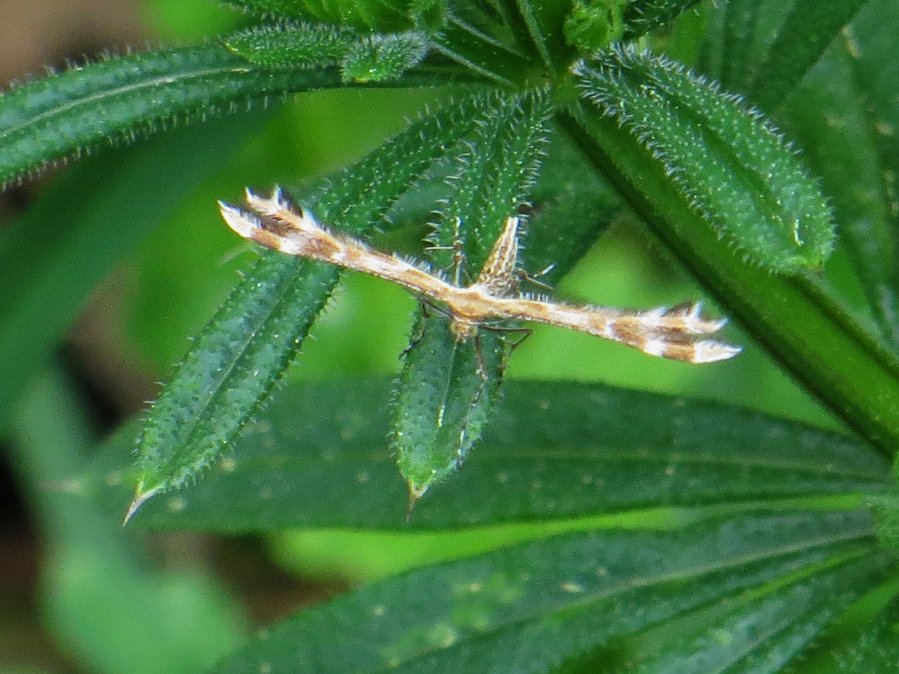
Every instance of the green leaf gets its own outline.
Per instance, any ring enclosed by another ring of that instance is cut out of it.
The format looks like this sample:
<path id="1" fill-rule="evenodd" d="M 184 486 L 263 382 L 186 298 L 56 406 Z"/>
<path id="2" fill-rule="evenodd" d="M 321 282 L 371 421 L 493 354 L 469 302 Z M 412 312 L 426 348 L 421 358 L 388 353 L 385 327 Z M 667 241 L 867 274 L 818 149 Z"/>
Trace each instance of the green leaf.
<path id="1" fill-rule="evenodd" d="M 582 0 L 575 0 L 571 10 L 565 22 L 564 30 L 567 41 L 581 50 L 591 50 L 602 49 L 619 40 L 623 37 L 625 30 L 623 17 L 626 5 L 631 4 L 625 0 L 606 0 L 599 2 L 593 2 Z"/>
<path id="2" fill-rule="evenodd" d="M 819 267 L 831 250 L 834 238 L 830 212 L 815 182 L 769 123 L 673 62 L 629 49 L 613 49 L 575 66 L 582 95 L 631 133 L 661 166 L 683 196 L 721 236 L 753 262 L 774 272 L 791 273 L 805 267 Z"/>
<path id="3" fill-rule="evenodd" d="M 395 423 L 391 436 L 391 442 L 401 474 L 408 486 L 410 507 L 434 484 L 453 472 L 466 457 L 472 446 L 479 441 L 491 407 L 498 392 L 506 349 L 497 335 L 481 335 L 475 340 L 458 343 L 450 330 L 449 324 L 443 317 L 423 316 L 406 355 L 395 395 Z"/>
<path id="4" fill-rule="evenodd" d="M 482 672 L 486 661 L 494 672 L 555 672 L 562 663 L 593 661 L 613 639 L 634 635 L 687 611 L 717 603 L 793 573 L 812 573 L 820 564 L 843 562 L 854 570 L 859 590 L 882 577 L 894 566 L 889 556 L 872 552 L 866 519 L 858 514 L 790 513 L 775 515 L 752 515 L 705 523 L 674 532 L 644 532 L 606 531 L 572 534 L 511 546 L 477 557 L 418 570 L 342 596 L 327 604 L 301 613 L 266 631 L 265 635 L 225 661 L 215 671 L 219 673 L 255 671 L 294 672 L 298 662 L 311 671 Z"/>
<path id="5" fill-rule="evenodd" d="M 383 31 L 400 30 L 409 27 L 410 19 L 408 7 L 414 3 L 409 0 L 379 0 L 375 1 L 343 0 L 219 0 L 223 3 L 259 16 L 267 17 L 271 16 L 289 19 L 308 19 L 338 25 L 346 25 L 357 28 Z"/>
<path id="6" fill-rule="evenodd" d="M 715 23 L 705 46 L 705 73 L 719 80 L 728 90 L 746 92 L 751 101 L 766 111 L 775 111 L 794 90 L 824 53 L 827 48 L 868 0 L 789 0 L 733 0 L 715 13 Z"/>
<path id="7" fill-rule="evenodd" d="M 533 281 L 524 280 L 522 286 L 527 289 L 546 290 L 534 284 L 555 284 L 570 271 L 624 208 L 615 191 L 601 180 L 577 148 L 572 145 L 565 136 L 553 132 L 537 181 L 532 190 L 531 207 L 527 224 L 525 246 L 519 253 L 521 270 L 532 276 Z"/>
<path id="8" fill-rule="evenodd" d="M 247 280 L 236 288 L 196 340 L 166 388 L 149 413 L 139 441 L 139 479 L 133 508 L 158 492 L 178 487 L 190 481 L 216 458 L 270 391 L 293 357 L 307 331 L 324 304 L 337 278 L 337 270 L 267 252 L 250 272 Z"/>
<path id="9" fill-rule="evenodd" d="M 63 156 L 79 156 L 99 145 L 119 143 L 188 121 L 205 119 L 214 114 L 245 109 L 255 102 L 264 102 L 272 96 L 340 84 L 336 72 L 318 70 L 280 71 L 248 66 L 246 61 L 217 43 L 201 46 L 150 52 L 106 60 L 70 70 L 17 87 L 0 97 L 0 183 L 5 183 Z"/>
<path id="10" fill-rule="evenodd" d="M 827 47 L 868 0 L 795 0 L 784 24 L 773 41 L 764 61 L 758 66 L 754 81 L 750 89 L 750 98 L 764 110 L 773 110 L 795 87 L 822 55 Z"/>
<path id="11" fill-rule="evenodd" d="M 850 674 L 866 674 L 870 672 L 888 672 L 899 659 L 899 641 L 896 634 L 896 626 L 899 621 L 899 599 L 893 599 L 889 606 L 866 624 L 863 631 L 855 642 L 849 646 L 834 653 L 834 658 L 838 671 Z"/>
<path id="12" fill-rule="evenodd" d="M 154 494 L 185 484 L 212 462 L 258 409 L 299 349 L 311 323 L 332 291 L 339 272 L 335 268 L 268 252 L 230 296 L 194 344 L 148 416 L 139 445 L 138 489 L 131 511 Z M 370 229 L 391 204 L 444 153 L 444 147 L 468 129 L 478 99 L 469 98 L 425 117 L 353 167 L 346 169 L 309 197 L 307 203 L 323 221 L 356 234 Z"/>
<path id="13" fill-rule="evenodd" d="M 872 511 L 879 541 L 883 548 L 891 551 L 895 554 L 899 554 L 899 494 L 893 492 L 884 494 L 868 496 L 866 504 Z"/>
<path id="14" fill-rule="evenodd" d="M 409 346 L 395 396 L 396 420 L 391 443 L 413 502 L 422 496 L 429 487 L 454 471 L 480 436 L 501 380 L 508 348 L 499 333 L 482 330 L 466 341 L 458 340 L 442 316 L 422 318 Z M 456 285 L 467 285 L 467 276 L 473 276 L 484 264 L 507 219 L 524 203 L 535 178 L 544 139 L 548 102 L 541 91 L 517 97 L 491 97 L 476 123 L 474 136 L 460 157 L 450 180 L 453 189 L 438 212 L 439 222 L 431 239 L 434 246 L 433 257 L 438 268 L 453 266 Z"/>
<path id="15" fill-rule="evenodd" d="M 846 40 L 839 41 L 809 74 L 794 96 L 790 98 L 779 114 L 787 129 L 802 147 L 807 161 L 820 178 L 836 213 L 842 251 L 848 255 L 857 278 L 865 293 L 869 309 L 884 336 L 895 345 L 899 344 L 899 219 L 893 210 L 893 201 L 884 176 L 891 170 L 899 170 L 899 162 L 889 144 L 889 135 L 881 132 L 891 123 L 899 123 L 899 115 L 888 105 L 878 106 L 888 116 L 870 115 L 870 101 L 899 97 L 899 85 L 888 79 L 868 83 L 862 75 L 868 68 L 860 69 L 853 54 L 861 44 L 873 70 L 888 69 L 895 59 L 891 44 L 876 41 L 877 33 L 866 32 L 855 35 L 853 46 Z"/>
<path id="16" fill-rule="evenodd" d="M 722 246 L 719 239 L 675 186 L 662 165 L 646 160 L 652 156 L 630 133 L 610 119 L 578 107 L 571 116 L 561 115 L 558 119 L 605 176 L 701 283 L 727 306 L 730 315 L 738 319 L 801 382 L 830 409 L 887 455 L 892 455 L 899 444 L 899 363 L 880 340 L 863 329 L 841 301 L 817 278 L 809 274 L 789 278 L 776 276 L 748 264 L 738 255 Z"/>
<path id="17" fill-rule="evenodd" d="M 0 427 L 8 417 L 30 378 L 43 365 L 97 283 L 185 198 L 195 185 L 220 168 L 222 163 L 261 124 L 261 116 L 254 114 L 213 122 L 189 132 L 179 131 L 155 138 L 138 147 L 111 151 L 91 159 L 53 184 L 18 222 L 0 233 L 0 266 L 4 276 L 16 282 L 0 284 Z"/>
<path id="18" fill-rule="evenodd" d="M 843 610 L 883 578 L 885 557 L 881 554 L 875 564 L 862 558 L 813 575 L 798 583 L 768 587 L 747 601 L 736 601 L 737 606 L 709 624 L 694 638 L 666 644 L 663 652 L 631 670 L 636 674 L 655 672 L 670 674 L 689 674 L 693 672 L 720 671 L 779 672 L 802 653 Z"/>
<path id="19" fill-rule="evenodd" d="M 733 0 L 710 14 L 710 27 L 702 56 L 704 64 L 703 71 L 706 75 L 719 81 L 722 87 L 729 91 L 744 92 L 750 88 L 756 72 L 785 21 L 793 4 L 779 0 Z"/>
<path id="20" fill-rule="evenodd" d="M 532 64 L 516 49 L 455 16 L 450 16 L 446 25 L 438 34 L 432 36 L 434 50 L 493 82 L 503 85 L 508 85 L 515 82 L 525 82 L 532 73 Z"/>
<path id="21" fill-rule="evenodd" d="M 530 41 L 536 49 L 544 63 L 554 74 L 561 73 L 573 57 L 573 50 L 566 42 L 563 28 L 569 7 L 568 3 L 540 0 L 517 0 L 518 9 L 525 24 Z"/>
<path id="22" fill-rule="evenodd" d="M 312 68 L 331 65 L 336 66 L 354 41 L 359 40 L 359 35 L 348 29 L 333 26 L 300 22 L 292 22 L 273 25 L 255 26 L 223 37 L 222 41 L 228 49 L 251 63 L 274 69 Z"/>
<path id="23" fill-rule="evenodd" d="M 417 65 L 428 52 L 428 43 L 424 35 L 417 32 L 412 31 L 403 33 L 371 35 L 351 45 L 341 63 L 342 77 L 345 82 L 380 82 L 398 78 L 405 71 Z"/>
<path id="24" fill-rule="evenodd" d="M 624 13 L 625 39 L 634 39 L 669 22 L 685 11 L 698 4 L 701 0 L 633 0 L 627 3 Z"/>
<path id="25" fill-rule="evenodd" d="M 863 100 L 865 116 L 859 121 L 868 141 L 858 145 L 859 150 L 870 148 L 871 154 L 857 159 L 865 164 L 865 173 L 854 175 L 847 185 L 858 184 L 860 189 L 868 188 L 867 195 L 856 198 L 870 210 L 871 229 L 869 233 L 863 229 L 855 234 L 859 247 L 863 245 L 876 249 L 877 261 L 870 254 L 856 258 L 856 266 L 862 279 L 868 278 L 869 294 L 876 295 L 874 316 L 880 315 L 887 334 L 893 336 L 894 343 L 899 342 L 899 318 L 894 307 L 899 290 L 899 257 L 894 252 L 899 246 L 899 212 L 896 208 L 896 195 L 892 176 L 899 173 L 899 109 L 899 63 L 895 57 L 892 26 L 899 18 L 899 7 L 890 1 L 874 0 L 857 18 L 847 35 L 844 48 L 851 60 L 848 65 L 857 88 L 856 96 Z M 862 274 L 861 268 L 872 265 L 875 278 Z"/>
<path id="26" fill-rule="evenodd" d="M 340 65 L 342 81 L 347 82 L 379 82 L 398 78 L 402 73 L 418 64 L 427 53 L 428 43 L 424 34 L 412 31 L 401 33 L 360 35 L 348 29 L 327 25 L 294 22 L 249 28 L 222 39 L 228 49 L 251 63 L 273 69 L 299 69 Z"/>
<path id="27" fill-rule="evenodd" d="M 455 283 L 462 285 L 473 282 L 504 228 L 505 221 L 529 202 L 531 190 L 535 184 L 547 137 L 546 127 L 549 105 L 546 90 L 534 90 L 520 95 L 495 95 L 487 100 L 476 123 L 475 132 L 465 148 L 455 156 L 455 164 L 447 178 L 452 190 L 437 211 L 438 221 L 429 239 L 432 245 L 431 257 L 439 268 L 453 269 Z M 456 256 L 460 246 L 462 255 L 461 265 Z"/>
<path id="28" fill-rule="evenodd" d="M 408 492 L 385 445 L 392 413 L 380 402 L 389 399 L 389 385 L 383 379 L 291 385 L 273 401 L 264 421 L 252 426 L 237 442 L 233 454 L 196 486 L 146 505 L 135 522 L 140 526 L 238 532 L 269 531 L 294 527 L 443 529 L 519 522 L 556 521 L 562 526 L 586 527 L 592 517 L 635 509 L 708 506 L 732 507 L 736 503 L 761 503 L 814 496 L 884 492 L 892 486 L 889 464 L 865 444 L 842 435 L 726 406 L 598 385 L 508 381 L 482 441 L 461 473 L 437 487 L 418 506 L 409 524 L 403 522 Z M 68 476 L 78 493 L 104 499 L 115 513 L 127 498 L 127 472 L 133 435 L 127 431 L 114 438 L 103 453 L 106 458 L 85 476 Z"/>
<path id="29" fill-rule="evenodd" d="M 448 0 L 411 0 L 409 3 L 409 13 L 412 18 L 415 25 L 430 33 L 437 32 L 446 24 L 448 11 L 449 11 Z"/>

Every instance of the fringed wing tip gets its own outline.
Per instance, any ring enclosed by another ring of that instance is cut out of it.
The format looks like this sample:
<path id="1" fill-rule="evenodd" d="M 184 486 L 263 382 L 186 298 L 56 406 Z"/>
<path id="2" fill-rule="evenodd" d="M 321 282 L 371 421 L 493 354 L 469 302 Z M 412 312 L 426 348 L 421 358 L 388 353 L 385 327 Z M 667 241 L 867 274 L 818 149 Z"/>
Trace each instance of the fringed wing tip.
<path id="1" fill-rule="evenodd" d="M 694 357 L 691 362 L 699 364 L 717 362 L 730 359 L 741 353 L 742 349 L 741 347 L 711 340 L 703 340 L 693 344 L 694 350 Z"/>
<path id="2" fill-rule="evenodd" d="M 252 215 L 235 206 L 223 201 L 218 201 L 219 210 L 226 224 L 236 233 L 246 239 L 254 239 L 254 233 L 261 227 L 260 222 Z"/>

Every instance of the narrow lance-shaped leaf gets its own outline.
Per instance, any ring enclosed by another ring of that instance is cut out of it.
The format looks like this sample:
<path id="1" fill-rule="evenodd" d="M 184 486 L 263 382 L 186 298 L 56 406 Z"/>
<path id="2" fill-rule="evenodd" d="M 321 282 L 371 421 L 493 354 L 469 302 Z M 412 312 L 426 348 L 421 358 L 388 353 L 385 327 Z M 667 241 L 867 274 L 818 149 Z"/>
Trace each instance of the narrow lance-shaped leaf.
<path id="1" fill-rule="evenodd" d="M 595 657 L 610 641 L 637 634 L 687 611 L 714 604 L 798 572 L 808 572 L 846 556 L 855 567 L 860 586 L 886 574 L 893 565 L 888 555 L 876 553 L 870 543 L 868 523 L 863 514 L 807 512 L 737 516 L 672 532 L 596 531 L 559 536 L 500 549 L 481 556 L 418 570 L 358 590 L 284 621 L 219 666 L 218 674 L 264 670 L 276 674 L 295 671 L 298 661 L 315 672 L 482 672 L 486 661 L 494 672 L 556 672 L 562 663 Z"/>
<path id="2" fill-rule="evenodd" d="M 625 30 L 623 17 L 625 6 L 629 4 L 628 0 L 612 0 L 600 3 L 585 2 L 576 0 L 565 22 L 564 29 L 566 40 L 583 51 L 602 49 L 622 39 Z"/>
<path id="3" fill-rule="evenodd" d="M 432 35 L 433 48 L 467 69 L 496 82 L 506 85 L 527 80 L 533 65 L 516 50 L 452 15 L 446 25 L 439 33 Z"/>
<path id="4" fill-rule="evenodd" d="M 872 98 L 899 100 L 899 82 L 886 77 L 871 88 L 860 78 L 854 53 L 868 45 L 867 35 L 859 35 L 851 45 L 848 39 L 839 39 L 804 80 L 795 96 L 791 96 L 778 114 L 788 131 L 803 148 L 808 162 L 819 176 L 832 203 L 839 227 L 840 248 L 848 257 L 866 297 L 871 314 L 886 338 L 899 348 L 899 215 L 895 212 L 886 174 L 892 164 L 899 169 L 892 151 L 881 146 L 886 137 L 881 131 L 886 125 L 871 114 L 870 103 Z M 879 50 L 875 42 L 872 67 L 888 69 L 896 57 L 892 43 L 884 43 Z M 892 118 L 899 124 L 899 114 L 893 113 Z"/>
<path id="5" fill-rule="evenodd" d="M 896 626 L 899 622 L 899 599 L 894 598 L 886 608 L 864 625 L 863 629 L 851 644 L 834 652 L 833 657 L 839 671 L 848 674 L 867 674 L 871 672 L 889 672 L 899 660 L 899 641 L 896 634 Z"/>
<path id="6" fill-rule="evenodd" d="M 418 64 L 428 52 L 428 43 L 426 38 L 422 33 L 410 32 L 383 35 L 379 34 L 370 35 L 350 45 L 341 62 L 342 79 L 346 82 L 380 82 L 398 78 L 402 73 Z"/>
<path id="7" fill-rule="evenodd" d="M 796 0 L 787 18 L 770 47 L 765 60 L 757 69 L 755 79 L 751 88 L 750 98 L 764 110 L 774 110 L 794 88 L 822 55 L 827 47 L 868 0 Z"/>
<path id="8" fill-rule="evenodd" d="M 270 68 L 294 69 L 330 65 L 336 66 L 354 42 L 362 37 L 354 31 L 343 27 L 302 22 L 284 22 L 279 24 L 256 26 L 220 38 L 228 49 L 251 63 Z"/>
<path id="9" fill-rule="evenodd" d="M 130 518 L 142 503 L 156 494 L 195 479 L 200 471 L 214 461 L 271 390 L 297 351 L 310 326 L 327 299 L 338 277 L 335 270 L 267 252 L 220 308 L 198 337 L 148 414 L 138 445 L 138 482 L 134 499 L 125 518 Z"/>
<path id="10" fill-rule="evenodd" d="M 624 9 L 624 32 L 626 39 L 634 39 L 670 21 L 683 12 L 698 4 L 701 0 L 630 0 Z"/>
<path id="11" fill-rule="evenodd" d="M 747 600 L 734 602 L 737 606 L 709 624 L 694 638 L 680 637 L 676 643 L 664 643 L 661 654 L 628 670 L 636 674 L 691 674 L 695 672 L 743 671 L 748 672 L 781 672 L 788 663 L 795 661 L 846 607 L 884 578 L 888 565 L 886 555 L 875 554 L 876 562 L 863 558 L 855 558 L 832 569 L 821 571 L 799 582 L 785 586 L 774 584 Z"/>
<path id="12" fill-rule="evenodd" d="M 294 22 L 250 28 L 225 37 L 223 41 L 228 49 L 253 64 L 274 69 L 299 69 L 339 65 L 343 82 L 381 82 L 399 77 L 402 73 L 418 64 L 427 53 L 428 42 L 424 34 L 412 31 L 392 34 L 359 34 L 346 28 L 319 24 Z"/>
<path id="13" fill-rule="evenodd" d="M 61 157 L 82 154 L 98 144 L 124 142 L 187 120 L 201 119 L 217 113 L 246 109 L 248 105 L 291 92 L 340 85 L 336 71 L 313 70 L 277 71 L 250 65 L 245 60 L 217 44 L 143 53 L 121 58 L 111 58 L 22 85 L 0 96 L 0 184 Z"/>
<path id="14" fill-rule="evenodd" d="M 517 6 L 528 33 L 529 39 L 536 49 L 546 66 L 554 73 L 561 72 L 573 56 L 573 48 L 566 42 L 563 27 L 569 8 L 564 3 L 544 2 L 537 0 L 518 0 Z"/>
<path id="15" fill-rule="evenodd" d="M 337 268 L 268 252 L 233 293 L 199 336 L 147 418 L 139 446 L 139 482 L 131 513 L 150 496 L 191 480 L 218 455 L 256 411 L 298 351 L 310 325 L 336 284 Z M 408 186 L 442 155 L 444 144 L 450 144 L 469 127 L 476 104 L 470 98 L 425 117 L 305 200 L 325 221 L 358 233 L 370 228 Z"/>
<path id="16" fill-rule="evenodd" d="M 412 503 L 423 495 L 430 486 L 452 473 L 479 438 L 501 379 L 507 349 L 502 335 L 482 329 L 467 338 L 448 326 L 445 317 L 432 313 L 422 317 L 407 353 L 396 396 L 396 419 L 392 443 L 400 470 L 408 484 Z M 439 269 L 454 265 L 455 282 L 462 286 L 485 263 L 506 222 L 521 205 L 534 178 L 544 138 L 543 125 L 547 115 L 546 100 L 542 93 L 505 98 L 496 96 L 486 100 L 471 143 L 459 158 L 456 173 L 451 179 L 452 191 L 439 212 L 439 222 L 432 237 L 434 259 Z M 506 270 L 502 283 L 513 285 L 505 290 L 514 292 L 514 270 Z"/>
<path id="17" fill-rule="evenodd" d="M 539 288 L 534 281 L 541 285 L 554 284 L 570 271 L 624 207 L 617 193 L 596 174 L 580 152 L 562 135 L 554 133 L 547 147 L 547 155 L 541 166 L 539 177 L 532 191 L 531 210 L 528 215 L 526 244 L 520 252 L 521 270 L 530 278 L 524 280 L 523 287 Z"/>
<path id="18" fill-rule="evenodd" d="M 890 278 L 880 310 L 891 327 L 890 333 L 899 335 L 899 312 L 894 309 L 895 298 L 899 295 L 899 274 L 895 271 L 899 265 L 896 256 L 890 257 L 890 251 L 895 249 L 899 235 L 899 213 L 894 176 L 899 175 L 899 106 L 899 60 L 896 56 L 893 28 L 899 20 L 899 5 L 888 0 L 873 0 L 857 17 L 846 34 L 844 48 L 851 60 L 852 73 L 868 112 L 866 119 L 867 133 L 876 152 L 875 172 L 881 176 L 877 210 L 884 211 L 889 217 L 889 227 L 883 232 L 892 235 L 893 243 L 882 251 L 879 265 L 888 265 Z"/>
<path id="19" fill-rule="evenodd" d="M 410 523 L 403 520 L 408 491 L 385 444 L 393 414 L 384 406 L 371 403 L 389 399 L 390 382 L 381 379 L 291 384 L 273 400 L 263 422 L 251 426 L 236 442 L 234 453 L 199 484 L 147 504 L 135 524 L 156 528 L 249 533 L 303 527 L 393 530 L 441 530 L 541 522 L 540 531 L 588 527 L 596 516 L 631 510 L 717 506 L 732 507 L 734 503 L 778 503 L 791 499 L 888 492 L 893 483 L 889 463 L 862 440 L 728 406 L 606 386 L 556 382 L 507 382 L 480 443 L 462 470 L 420 502 Z M 66 476 L 74 497 L 102 499 L 116 513 L 129 496 L 128 473 L 133 433 L 125 432 L 112 439 L 89 474 Z M 492 548 L 498 536 L 478 536 Z"/>
<path id="20" fill-rule="evenodd" d="M 420 318 L 414 331 L 395 395 L 395 424 L 391 434 L 391 443 L 401 475 L 408 484 L 409 508 L 434 484 L 453 472 L 465 458 L 472 446 L 479 440 L 499 386 L 506 353 L 500 338 L 493 335 L 479 335 L 476 341 L 458 342 L 444 316 L 424 314 Z"/>
<path id="21" fill-rule="evenodd" d="M 411 21 L 407 11 L 411 0 L 379 0 L 375 2 L 361 2 L 357 0 L 328 0 L 324 2 L 317 0 L 221 0 L 226 4 L 259 16 L 293 19 L 308 19 L 338 25 L 347 25 L 355 28 L 386 31 L 407 29 Z"/>
<path id="22" fill-rule="evenodd" d="M 630 132 L 662 166 L 676 187 L 714 229 L 749 260 L 772 271 L 786 273 L 821 265 L 833 246 L 832 216 L 817 185 L 771 125 L 730 97 L 671 61 L 627 48 L 616 48 L 579 63 L 575 69 L 582 95 Z"/>
<path id="23" fill-rule="evenodd" d="M 630 204 L 705 287 L 728 306 L 728 312 L 739 320 L 788 370 L 837 415 L 885 454 L 892 456 L 899 445 L 899 359 L 884 348 L 882 341 L 862 328 L 842 302 L 815 277 L 809 274 L 791 277 L 773 275 L 749 264 L 734 251 L 726 249 L 705 221 L 674 186 L 664 167 L 649 161 L 649 151 L 642 147 L 627 130 L 589 110 L 577 105 L 573 117 L 563 115 L 559 118 L 597 167 L 613 183 Z"/>

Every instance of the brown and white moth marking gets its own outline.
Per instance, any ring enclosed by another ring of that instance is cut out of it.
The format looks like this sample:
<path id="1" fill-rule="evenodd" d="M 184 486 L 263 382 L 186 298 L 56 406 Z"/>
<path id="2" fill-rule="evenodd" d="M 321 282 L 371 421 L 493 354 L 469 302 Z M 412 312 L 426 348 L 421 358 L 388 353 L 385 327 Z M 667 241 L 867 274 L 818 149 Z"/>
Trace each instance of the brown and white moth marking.
<path id="1" fill-rule="evenodd" d="M 417 294 L 446 307 L 452 318 L 452 332 L 457 340 L 464 341 L 474 336 L 480 326 L 491 320 L 516 319 L 553 325 L 587 333 L 636 348 L 648 354 L 693 363 L 708 363 L 732 358 L 741 348 L 705 338 L 721 329 L 726 321 L 703 318 L 699 304 L 663 307 L 640 311 L 628 311 L 596 306 L 579 306 L 521 295 L 517 292 L 516 271 L 519 217 L 509 217 L 483 268 L 475 282 L 466 287 L 453 284 L 417 265 L 390 254 L 380 252 L 349 236 L 334 233 L 321 226 L 310 212 L 292 203 L 277 186 L 270 197 L 263 197 L 246 190 L 246 209 L 218 202 L 225 221 L 236 233 L 269 248 L 293 255 L 314 259 L 370 274 L 399 284 Z"/>

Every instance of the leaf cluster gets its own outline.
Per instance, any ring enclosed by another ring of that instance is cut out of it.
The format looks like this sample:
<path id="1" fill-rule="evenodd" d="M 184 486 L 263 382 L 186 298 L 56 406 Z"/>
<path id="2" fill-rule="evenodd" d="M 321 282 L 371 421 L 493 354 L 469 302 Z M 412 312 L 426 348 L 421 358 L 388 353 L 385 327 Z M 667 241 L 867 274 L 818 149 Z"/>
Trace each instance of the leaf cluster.
<path id="1" fill-rule="evenodd" d="M 869 599 L 895 576 L 896 502 L 890 464 L 899 443 L 899 216 L 891 177 L 899 170 L 899 66 L 888 29 L 899 13 L 892 1 L 734 0 L 723 6 L 692 0 L 485 0 L 229 0 L 252 24 L 199 45 L 113 57 L 17 86 L 0 97 L 0 180 L 9 185 L 50 164 L 116 147 L 57 181 L 16 227 L 0 233 L 0 271 L 15 283 L 0 285 L 0 418 L 24 447 L 46 447 L 30 433 L 40 422 L 15 414 L 22 390 L 44 366 L 92 287 L 259 125 L 270 102 L 318 89 L 430 89 L 435 100 L 401 131 L 360 159 L 314 182 L 290 187 L 301 203 L 331 228 L 367 240 L 391 239 L 410 227 L 427 234 L 416 258 L 461 286 L 475 279 L 508 216 L 525 220 L 521 267 L 551 284 L 567 275 L 613 222 L 625 223 L 659 244 L 745 332 L 748 350 L 762 349 L 829 412 L 839 432 L 728 405 L 567 381 L 503 381 L 516 356 L 502 324 L 458 343 L 439 307 L 416 309 L 399 376 L 278 387 L 342 279 L 339 268 L 262 251 L 194 339 L 142 420 L 124 426 L 90 465 L 70 465 L 67 479 L 79 503 L 118 513 L 131 496 L 132 527 L 270 535 L 292 528 L 427 532 L 447 543 L 430 564 L 381 580 L 287 619 L 226 657 L 212 671 L 387 671 L 557 671 L 781 671 L 805 659 L 855 672 L 887 667 L 895 652 L 896 598 Z M 867 600 L 868 626 L 849 618 Z M 147 196 L 136 204 L 125 187 L 136 183 Z"/>

